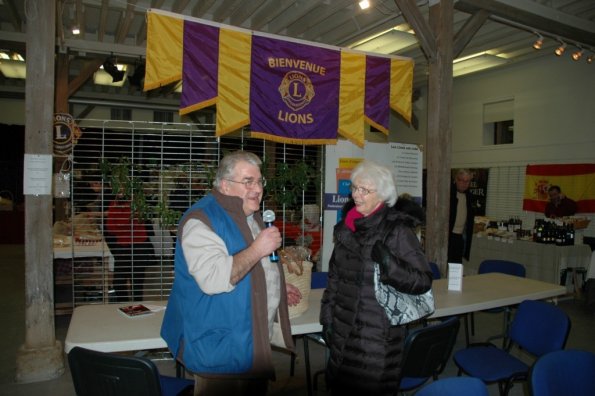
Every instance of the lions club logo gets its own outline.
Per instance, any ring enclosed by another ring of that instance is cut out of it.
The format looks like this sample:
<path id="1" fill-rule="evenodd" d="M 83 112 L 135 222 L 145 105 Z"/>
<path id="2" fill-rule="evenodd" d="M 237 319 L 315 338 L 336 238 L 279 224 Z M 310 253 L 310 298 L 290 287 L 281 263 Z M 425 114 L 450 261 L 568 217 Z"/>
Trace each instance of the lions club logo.
<path id="1" fill-rule="evenodd" d="M 296 71 L 289 71 L 284 77 L 278 89 L 285 104 L 294 111 L 297 111 L 307 106 L 315 95 L 314 88 L 310 79 L 306 74 Z"/>

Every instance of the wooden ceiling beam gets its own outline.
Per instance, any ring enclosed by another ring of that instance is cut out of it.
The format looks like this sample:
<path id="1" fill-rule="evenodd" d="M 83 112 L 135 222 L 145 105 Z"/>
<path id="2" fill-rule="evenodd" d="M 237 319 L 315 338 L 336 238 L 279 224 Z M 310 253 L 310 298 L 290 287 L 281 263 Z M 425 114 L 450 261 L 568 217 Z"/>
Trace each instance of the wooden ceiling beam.
<path id="1" fill-rule="evenodd" d="M 493 16 L 501 19 L 500 22 L 509 21 L 514 24 L 523 25 L 529 29 L 533 29 L 542 33 L 595 47 L 595 23 L 589 23 L 584 19 L 565 13 L 556 10 L 551 7 L 544 6 L 533 2 L 529 2 L 521 0 L 460 0 L 455 3 L 454 9 L 472 14 L 484 9 Z"/>
<path id="2" fill-rule="evenodd" d="M 394 0 L 397 6 L 401 11 L 409 24 L 414 30 L 422 50 L 429 61 L 435 58 L 437 53 L 436 39 L 430 28 L 428 23 L 423 16 L 414 0 Z"/>

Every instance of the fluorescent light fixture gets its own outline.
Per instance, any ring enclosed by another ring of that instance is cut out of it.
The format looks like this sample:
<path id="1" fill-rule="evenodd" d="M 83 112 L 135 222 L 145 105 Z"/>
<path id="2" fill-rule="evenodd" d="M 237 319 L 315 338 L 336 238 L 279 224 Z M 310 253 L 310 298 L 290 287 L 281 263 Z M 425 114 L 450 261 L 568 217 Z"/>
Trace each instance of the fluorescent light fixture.
<path id="1" fill-rule="evenodd" d="M 122 87 L 126 81 L 127 71 L 127 64 L 116 64 L 117 69 L 124 72 L 123 78 L 119 81 L 113 83 L 113 76 L 107 73 L 102 66 L 94 74 L 94 83 L 98 85 L 105 85 L 118 87 Z"/>
<path id="2" fill-rule="evenodd" d="M 417 40 L 414 34 L 401 30 L 403 28 L 399 26 L 386 31 L 374 36 L 372 36 L 350 47 L 362 51 L 383 54 L 391 54 L 403 49 L 410 47 L 417 44 Z"/>
<path id="3" fill-rule="evenodd" d="M 508 60 L 502 57 L 483 52 L 477 54 L 457 59 L 453 61 L 453 77 L 460 76 L 506 64 Z"/>
<path id="4" fill-rule="evenodd" d="M 359 5 L 362 10 L 366 9 L 370 7 L 370 4 L 368 0 L 363 0 L 359 2 Z"/>
<path id="5" fill-rule="evenodd" d="M 0 60 L 0 70 L 5 77 L 9 78 L 13 78 L 26 79 L 26 62 L 22 61 L 10 59 L 5 59 L 3 56 Z"/>

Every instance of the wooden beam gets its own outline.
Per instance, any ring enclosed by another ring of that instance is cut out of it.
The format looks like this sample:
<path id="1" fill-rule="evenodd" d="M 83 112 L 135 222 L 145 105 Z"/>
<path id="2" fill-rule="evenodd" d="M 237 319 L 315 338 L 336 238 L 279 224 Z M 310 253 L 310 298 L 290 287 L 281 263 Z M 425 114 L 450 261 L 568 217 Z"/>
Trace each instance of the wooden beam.
<path id="1" fill-rule="evenodd" d="M 85 63 L 85 64 L 80 72 L 68 85 L 68 98 L 78 91 L 93 75 L 99 68 L 103 64 L 104 60 L 100 58 L 96 58 Z"/>
<path id="2" fill-rule="evenodd" d="M 52 218 L 52 210 L 53 198 L 51 192 L 41 191 L 37 194 L 26 193 L 25 198 L 25 288 L 24 292 L 25 312 L 25 332 L 24 343 L 18 350 L 16 361 L 16 382 L 34 382 L 48 380 L 61 376 L 64 371 L 64 355 L 61 343 L 55 338 Z M 56 0 L 28 0 L 28 7 L 36 13 L 28 13 L 26 40 L 28 52 L 26 71 L 27 75 L 25 91 L 25 154 L 41 158 L 53 155 L 54 85 L 56 30 Z M 51 177 L 42 182 L 51 186 Z"/>
<path id="3" fill-rule="evenodd" d="M 122 23 L 119 24 L 116 34 L 115 41 L 117 43 L 124 43 L 127 36 L 130 30 L 131 24 L 135 16 L 135 7 L 138 0 L 128 0 L 126 10 L 124 14 Z"/>
<path id="4" fill-rule="evenodd" d="M 436 57 L 436 40 L 433 34 L 423 16 L 419 10 L 414 0 L 394 0 L 397 6 L 402 12 L 404 17 L 414 30 L 422 50 L 429 61 Z"/>
<path id="5" fill-rule="evenodd" d="M 446 270 L 448 246 L 449 203 L 451 179 L 450 174 L 452 151 L 452 123 L 451 118 L 452 96 L 453 26 L 453 0 L 442 0 L 434 5 L 430 6 L 429 20 L 433 35 L 436 39 L 435 45 L 437 50 L 435 58 L 429 61 L 428 96 L 428 123 L 426 159 L 427 178 L 426 215 L 427 213 L 425 247 L 428 260 L 435 262 L 441 267 L 442 271 Z"/>
<path id="6" fill-rule="evenodd" d="M 92 104 L 90 105 L 88 105 L 77 115 L 73 117 L 77 120 L 82 120 L 86 118 L 96 106 L 97 105 Z"/>
<path id="7" fill-rule="evenodd" d="M 109 4 L 109 0 L 102 0 L 100 14 L 98 30 L 97 35 L 97 40 L 103 43 L 107 25 L 107 21 L 109 8 L 108 9 Z"/>
<path id="8" fill-rule="evenodd" d="M 519 0 L 458 0 L 455 7 L 459 11 L 467 12 L 473 14 L 480 10 L 488 11 L 492 15 L 506 21 L 526 26 L 529 30 L 533 29 L 552 36 L 556 36 L 591 46 L 595 46 L 595 30 L 593 23 L 589 23 L 584 19 L 555 10 L 550 7 L 539 4 L 533 1 Z"/>
<path id="9" fill-rule="evenodd" d="M 56 58 L 56 75 L 54 104 L 56 113 L 68 113 L 68 96 L 69 98 L 68 90 L 69 68 L 69 55 L 60 53 Z"/>
<path id="10" fill-rule="evenodd" d="M 10 19 L 9 17 L 10 22 L 13 26 L 15 31 L 20 32 L 22 31 L 22 21 L 17 7 L 15 3 L 15 0 L 5 0 L 5 4 L 6 4 L 9 11 L 9 13 Z M 22 7 L 22 4 L 19 4 L 19 7 Z"/>
<path id="11" fill-rule="evenodd" d="M 469 18 L 461 29 L 457 33 L 454 38 L 453 53 L 453 59 L 455 59 L 459 56 L 470 41 L 477 32 L 489 17 L 490 13 L 484 10 L 480 10 L 473 15 Z"/>

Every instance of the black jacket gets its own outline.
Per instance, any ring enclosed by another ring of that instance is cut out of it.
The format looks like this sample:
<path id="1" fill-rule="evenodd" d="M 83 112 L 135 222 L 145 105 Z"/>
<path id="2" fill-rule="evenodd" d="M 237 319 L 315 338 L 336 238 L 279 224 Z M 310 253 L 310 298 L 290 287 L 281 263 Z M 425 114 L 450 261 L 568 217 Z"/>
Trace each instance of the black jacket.
<path id="1" fill-rule="evenodd" d="M 345 224 L 344 220 L 337 224 L 334 231 L 335 245 L 329 265 L 329 282 L 322 299 L 320 322 L 324 326 L 332 326 L 332 335 L 329 340 L 330 356 L 328 372 L 333 391 L 346 391 L 350 394 L 395 394 L 400 368 L 402 350 L 406 329 L 400 326 L 390 326 L 384 311 L 376 301 L 373 282 L 374 264 L 371 258 L 372 245 L 387 234 L 385 242 L 392 254 L 387 282 L 401 291 L 414 294 L 421 294 L 431 288 L 432 273 L 413 228 L 423 222 L 423 210 L 412 201 L 400 202 L 392 208 L 385 207 L 370 216 L 355 221 L 356 231 L 352 232 Z"/>
<path id="2" fill-rule="evenodd" d="M 468 260 L 469 260 L 474 223 L 474 218 L 473 197 L 469 190 L 465 191 L 467 212 L 464 230 L 463 231 L 463 236 L 465 240 L 465 249 L 463 253 L 463 257 Z M 456 187 L 454 183 L 451 185 L 450 200 L 449 225 L 449 233 L 452 232 L 456 217 L 458 200 Z"/>

